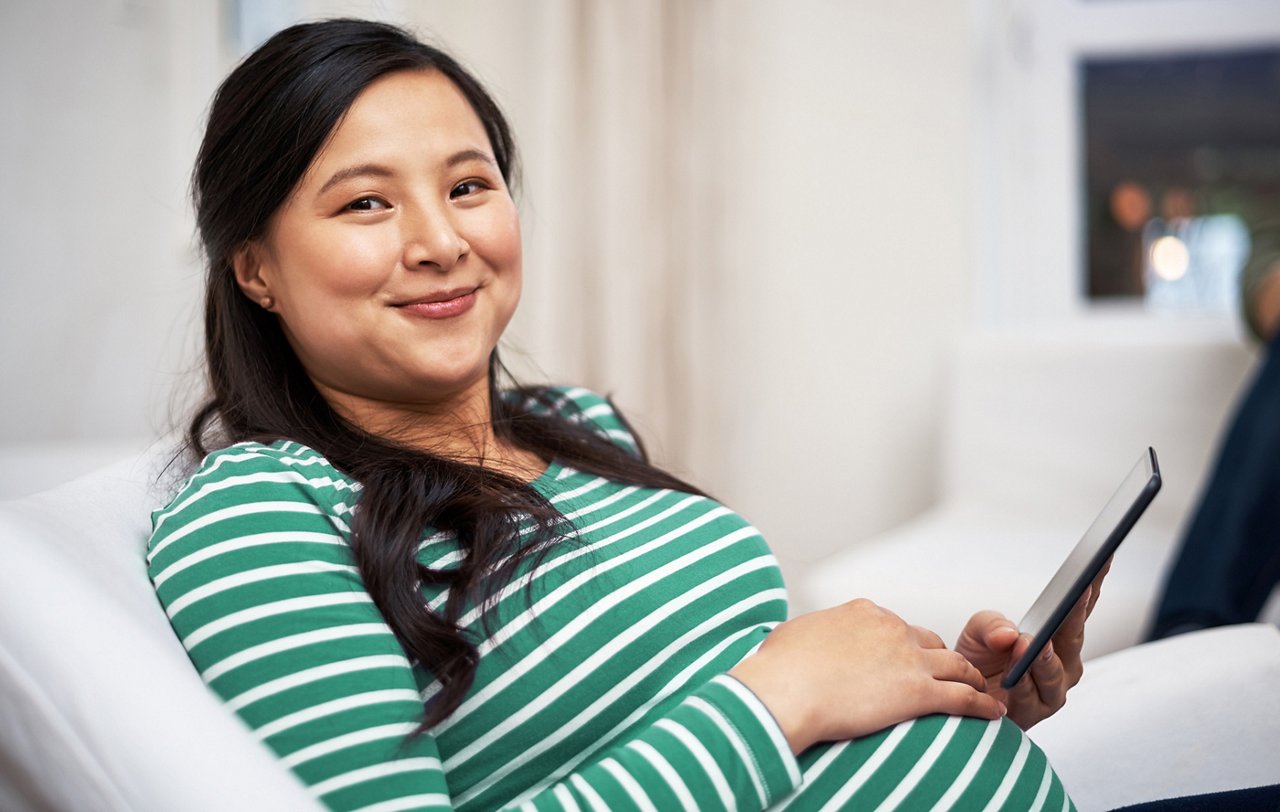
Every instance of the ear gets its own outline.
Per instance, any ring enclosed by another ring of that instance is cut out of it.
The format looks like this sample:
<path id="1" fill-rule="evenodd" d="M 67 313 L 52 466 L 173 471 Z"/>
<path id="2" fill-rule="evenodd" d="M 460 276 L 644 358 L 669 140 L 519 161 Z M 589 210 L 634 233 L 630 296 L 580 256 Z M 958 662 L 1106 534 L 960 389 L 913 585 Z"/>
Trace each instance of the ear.
<path id="1" fill-rule="evenodd" d="M 272 301 L 272 292 L 268 282 L 269 270 L 264 275 L 265 266 L 262 246 L 257 241 L 249 241 L 235 251 L 230 260 L 237 284 L 246 297 L 268 309 L 272 309 L 268 303 Z"/>

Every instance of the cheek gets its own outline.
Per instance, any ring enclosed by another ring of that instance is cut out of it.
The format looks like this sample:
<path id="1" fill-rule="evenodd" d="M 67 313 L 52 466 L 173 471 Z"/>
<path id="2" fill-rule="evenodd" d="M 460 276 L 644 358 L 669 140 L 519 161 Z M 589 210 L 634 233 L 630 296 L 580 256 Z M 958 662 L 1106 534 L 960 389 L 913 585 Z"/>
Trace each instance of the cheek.
<path id="1" fill-rule="evenodd" d="M 315 229 L 296 240 L 288 248 L 288 261 L 280 266 L 282 279 L 289 294 L 303 300 L 345 299 L 361 297 L 379 289 L 395 266 L 398 256 L 392 241 L 387 240 L 382 229 L 370 228 Z"/>
<path id="2" fill-rule="evenodd" d="M 522 245 L 519 219 L 513 202 L 508 200 L 504 206 L 494 206 L 485 213 L 485 217 L 477 222 L 471 238 L 473 249 L 479 251 L 495 271 L 513 278 L 518 284 L 522 263 Z"/>

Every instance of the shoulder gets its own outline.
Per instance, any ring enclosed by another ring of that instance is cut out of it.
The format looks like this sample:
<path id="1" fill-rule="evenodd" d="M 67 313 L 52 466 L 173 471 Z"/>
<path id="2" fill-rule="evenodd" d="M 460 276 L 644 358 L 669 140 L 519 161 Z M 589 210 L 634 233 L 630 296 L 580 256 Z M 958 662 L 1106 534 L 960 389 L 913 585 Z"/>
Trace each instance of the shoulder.
<path id="1" fill-rule="evenodd" d="M 351 511 L 361 486 L 339 471 L 319 452 L 296 442 L 278 441 L 269 445 L 255 442 L 239 443 L 208 454 L 167 504 L 152 512 L 152 535 L 149 545 L 149 557 L 176 535 L 223 520 L 248 515 L 264 518 L 264 514 L 307 513 L 339 519 Z"/>
<path id="2" fill-rule="evenodd" d="M 535 414 L 554 416 L 593 431 L 633 455 L 643 457 L 642 446 L 634 431 L 611 400 L 606 396 L 583 387 L 557 386 L 530 387 L 506 393 L 519 401 L 522 407 Z"/>

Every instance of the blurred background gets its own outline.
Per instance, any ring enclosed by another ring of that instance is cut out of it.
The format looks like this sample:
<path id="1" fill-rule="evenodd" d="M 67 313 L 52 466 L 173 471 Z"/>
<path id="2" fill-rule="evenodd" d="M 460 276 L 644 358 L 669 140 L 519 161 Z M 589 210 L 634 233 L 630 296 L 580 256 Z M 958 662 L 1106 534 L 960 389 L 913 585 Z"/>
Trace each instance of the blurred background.
<path id="1" fill-rule="evenodd" d="M 1273 0 L 908 0 L 896 2 L 614 0 L 331 2 L 301 0 L 7 0 L 0 15 L 0 497 L 19 496 L 146 446 L 181 423 L 201 384 L 198 350 L 201 272 L 186 187 L 211 93 L 236 60 L 276 30 L 298 20 L 347 14 L 395 21 L 450 49 L 484 81 L 510 116 L 523 153 L 526 296 L 507 339 L 506 362 L 525 379 L 582 384 L 612 394 L 645 436 L 655 457 L 738 509 L 766 533 L 792 579 L 824 558 L 918 515 L 941 495 L 951 351 L 969 335 L 1054 330 L 1085 343 L 1109 336 L 1174 347 L 1188 336 L 1242 344 L 1235 279 L 1249 252 L 1249 223 L 1280 214 L 1280 5 Z"/>

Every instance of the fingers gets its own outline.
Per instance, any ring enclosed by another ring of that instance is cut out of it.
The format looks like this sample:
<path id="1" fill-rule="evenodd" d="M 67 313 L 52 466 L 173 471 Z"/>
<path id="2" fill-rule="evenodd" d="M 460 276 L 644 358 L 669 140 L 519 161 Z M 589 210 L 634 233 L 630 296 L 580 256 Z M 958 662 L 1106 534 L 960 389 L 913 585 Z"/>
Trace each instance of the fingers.
<path id="1" fill-rule="evenodd" d="M 975 690 L 963 684 L 955 682 L 941 682 L 937 684 L 932 708 L 925 712 L 932 712 L 974 717 L 993 720 L 1004 716 L 1007 711 L 1005 705 L 991 695 Z"/>
<path id="2" fill-rule="evenodd" d="M 965 684 L 979 691 L 985 690 L 986 680 L 982 673 L 962 655 L 946 649 L 937 649 L 926 652 L 930 671 L 934 679 Z"/>
<path id="3" fill-rule="evenodd" d="M 922 648 L 931 649 L 946 649 L 945 644 L 941 637 L 932 631 L 920 626 L 910 625 L 909 627 L 917 642 Z"/>
<path id="4" fill-rule="evenodd" d="M 1112 563 L 1112 558 L 1109 557 L 1097 576 L 1090 585 L 1090 595 L 1086 611 L 1086 617 L 1091 614 L 1100 596 L 1102 583 L 1108 573 Z"/>
<path id="5" fill-rule="evenodd" d="M 1033 662 L 1029 670 L 1030 682 L 1038 697 L 1038 701 L 1046 710 L 1045 716 L 1052 714 L 1064 705 L 1068 688 L 1066 670 L 1062 661 L 1057 654 L 1051 641 Z"/>
<path id="6" fill-rule="evenodd" d="M 1000 613 L 992 610 L 983 610 L 974 614 L 967 623 L 961 637 L 962 641 L 966 638 L 986 647 L 991 647 L 993 635 L 1000 638 L 1004 629 L 1016 629 L 1015 625 L 1006 617 Z M 1006 641 L 1002 639 L 1001 643 L 1005 647 L 1012 644 L 1012 640 Z"/>
<path id="7" fill-rule="evenodd" d="M 1010 652 L 1018 640 L 1018 632 L 1013 623 L 1000 613 L 988 610 L 976 613 L 966 625 L 956 645 L 956 650 L 963 655 L 987 677 L 992 677 L 1004 672 L 1010 661 Z"/>
<path id="8" fill-rule="evenodd" d="M 1071 687 L 1078 683 L 1083 671 L 1081 654 L 1085 636 L 1085 625 L 1095 588 L 1091 585 L 1086 590 L 1054 636 L 1051 644 L 1065 670 L 1067 687 Z"/>

